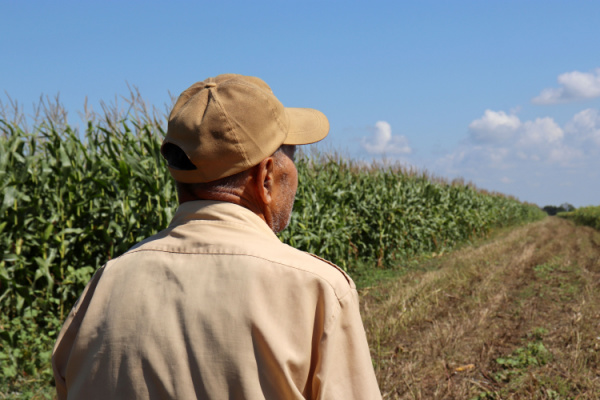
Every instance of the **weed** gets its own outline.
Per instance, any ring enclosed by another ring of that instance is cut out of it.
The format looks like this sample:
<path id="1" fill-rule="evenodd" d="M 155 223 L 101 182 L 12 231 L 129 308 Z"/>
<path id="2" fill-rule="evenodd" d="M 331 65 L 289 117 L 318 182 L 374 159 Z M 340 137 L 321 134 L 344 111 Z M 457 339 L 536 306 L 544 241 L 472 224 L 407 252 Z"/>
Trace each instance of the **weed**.
<path id="1" fill-rule="evenodd" d="M 518 348 L 510 355 L 506 357 L 501 357 L 496 359 L 497 364 L 503 368 L 503 371 L 497 373 L 496 376 L 497 380 L 507 381 L 510 376 L 522 374 L 523 370 L 531 366 L 540 366 L 544 365 L 551 359 L 551 355 L 541 341 L 536 341 L 532 342 L 529 342 L 523 347 Z"/>

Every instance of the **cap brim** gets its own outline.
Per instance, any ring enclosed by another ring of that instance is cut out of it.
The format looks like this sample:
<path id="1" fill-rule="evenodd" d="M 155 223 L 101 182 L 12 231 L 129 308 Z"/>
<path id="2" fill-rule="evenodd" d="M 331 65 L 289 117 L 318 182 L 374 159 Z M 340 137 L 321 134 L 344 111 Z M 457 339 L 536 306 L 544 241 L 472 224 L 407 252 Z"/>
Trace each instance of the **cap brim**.
<path id="1" fill-rule="evenodd" d="M 317 142 L 326 137 L 329 131 L 329 123 L 327 117 L 321 112 L 315 109 L 303 108 L 285 108 L 289 123 L 289 129 L 288 134 L 283 144 L 292 145 L 303 145 Z"/>

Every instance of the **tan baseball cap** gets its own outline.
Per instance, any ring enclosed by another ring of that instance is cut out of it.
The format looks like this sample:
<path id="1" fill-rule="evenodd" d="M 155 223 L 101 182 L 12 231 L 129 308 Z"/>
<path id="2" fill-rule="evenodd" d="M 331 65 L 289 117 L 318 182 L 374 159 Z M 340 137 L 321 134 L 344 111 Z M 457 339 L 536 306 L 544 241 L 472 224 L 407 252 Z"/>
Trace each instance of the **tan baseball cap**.
<path id="1" fill-rule="evenodd" d="M 270 87 L 259 78 L 234 74 L 224 74 L 194 84 L 180 95 L 169 117 L 167 133 L 162 145 L 161 151 L 164 157 L 169 160 L 168 154 L 174 145 L 180 148 L 190 161 L 185 168 L 169 165 L 170 172 L 176 181 L 186 183 L 209 182 L 235 174 L 253 167 L 272 154 L 283 144 L 295 145 L 308 144 L 322 140 L 329 133 L 329 123 L 325 115 L 317 110 L 305 108 L 285 108 L 274 95 Z"/>

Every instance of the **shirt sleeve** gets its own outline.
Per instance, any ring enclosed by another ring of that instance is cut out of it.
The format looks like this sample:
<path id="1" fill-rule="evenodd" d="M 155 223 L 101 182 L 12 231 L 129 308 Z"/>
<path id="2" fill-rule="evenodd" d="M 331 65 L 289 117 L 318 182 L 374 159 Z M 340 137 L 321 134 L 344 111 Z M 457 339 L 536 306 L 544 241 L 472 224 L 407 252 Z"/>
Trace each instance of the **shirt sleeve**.
<path id="1" fill-rule="evenodd" d="M 320 344 L 319 355 L 319 360 L 312 387 L 314 399 L 344 399 L 348 400 L 357 399 L 381 399 L 381 395 L 375 375 L 365 332 L 359 310 L 358 295 L 356 289 L 350 289 L 339 301 L 339 309 L 325 324 L 325 330 Z"/>

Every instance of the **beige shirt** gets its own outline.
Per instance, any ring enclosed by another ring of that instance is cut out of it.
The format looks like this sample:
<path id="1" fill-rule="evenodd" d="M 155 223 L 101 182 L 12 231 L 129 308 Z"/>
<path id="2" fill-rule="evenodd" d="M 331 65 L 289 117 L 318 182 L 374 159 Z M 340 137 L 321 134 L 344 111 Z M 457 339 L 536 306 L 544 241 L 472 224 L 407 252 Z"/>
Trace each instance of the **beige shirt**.
<path id="1" fill-rule="evenodd" d="M 170 226 L 104 266 L 95 274 L 65 322 L 53 352 L 53 366 L 59 399 L 301 399 L 380 399 L 379 392 L 359 311 L 357 291 L 352 280 L 336 266 L 281 243 L 263 220 L 249 210 L 233 204 L 209 201 L 193 201 L 180 206 Z"/>

